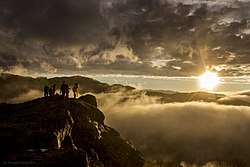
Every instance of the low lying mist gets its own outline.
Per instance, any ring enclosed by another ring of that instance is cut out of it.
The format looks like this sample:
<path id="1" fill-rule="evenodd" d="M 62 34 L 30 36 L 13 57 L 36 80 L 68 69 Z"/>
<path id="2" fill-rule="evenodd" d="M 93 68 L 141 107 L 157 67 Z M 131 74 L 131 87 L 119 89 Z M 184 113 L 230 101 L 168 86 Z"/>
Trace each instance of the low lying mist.
<path id="1" fill-rule="evenodd" d="M 12 103 L 16 104 L 14 103 L 19 103 L 27 101 L 32 100 L 39 97 L 43 97 L 43 92 L 38 90 L 30 90 L 26 93 L 22 93 L 15 97 L 7 100 L 0 100 L 0 102 L 5 102 Z"/>
<path id="2" fill-rule="evenodd" d="M 129 139 L 135 147 L 139 148 L 145 158 L 150 159 L 156 159 L 181 161 L 202 163 L 222 159 L 241 158 L 250 160 L 250 107 L 243 106 L 223 105 L 212 103 L 197 102 L 175 103 L 162 104 L 158 103 L 156 98 L 151 98 L 142 94 L 111 93 L 109 94 L 102 94 L 96 95 L 98 100 L 99 108 L 105 113 L 106 119 L 106 124 L 118 130 L 124 137 Z"/>

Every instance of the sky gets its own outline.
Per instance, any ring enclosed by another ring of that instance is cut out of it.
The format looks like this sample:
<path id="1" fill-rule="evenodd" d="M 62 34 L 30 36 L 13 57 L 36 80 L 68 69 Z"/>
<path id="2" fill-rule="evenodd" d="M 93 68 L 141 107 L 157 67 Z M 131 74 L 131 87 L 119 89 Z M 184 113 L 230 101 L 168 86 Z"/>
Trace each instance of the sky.
<path id="1" fill-rule="evenodd" d="M 42 0 L 0 0 L 0 72 L 6 72 L 15 74 L 36 76 L 41 75 L 49 76 L 58 75 L 72 75 L 76 74 L 87 75 L 102 75 L 107 74 L 156 76 L 177 77 L 199 76 L 206 70 L 216 71 L 220 76 L 229 77 L 235 77 L 250 76 L 250 61 L 249 57 L 250 51 L 250 0 L 226 0 L 222 1 L 216 0 L 122 0 Z"/>
<path id="2" fill-rule="evenodd" d="M 222 77 L 219 79 L 219 83 L 212 89 L 210 90 L 205 88 L 201 88 L 200 83 L 199 77 L 172 77 L 156 76 L 134 75 L 90 75 L 87 77 L 93 78 L 99 81 L 110 84 L 121 84 L 134 87 L 134 88 L 139 89 L 166 90 L 182 92 L 209 91 L 215 93 L 224 93 L 222 94 L 230 95 L 244 91 L 249 90 L 250 86 L 250 77 L 243 76 L 231 77 Z"/>

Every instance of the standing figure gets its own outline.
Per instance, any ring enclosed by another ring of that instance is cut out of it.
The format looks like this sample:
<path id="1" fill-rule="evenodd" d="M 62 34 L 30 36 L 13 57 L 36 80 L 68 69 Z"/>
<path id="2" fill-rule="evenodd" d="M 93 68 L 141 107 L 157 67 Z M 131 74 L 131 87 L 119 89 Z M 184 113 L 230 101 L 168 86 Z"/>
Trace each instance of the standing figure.
<path id="1" fill-rule="evenodd" d="M 69 98 L 69 93 L 70 89 L 69 84 L 65 84 L 66 86 L 65 85 L 66 93 L 66 98 Z"/>
<path id="2" fill-rule="evenodd" d="M 48 97 L 49 93 L 49 86 L 46 84 L 44 87 L 44 97 Z"/>
<path id="3" fill-rule="evenodd" d="M 66 93 L 67 85 L 66 86 L 65 81 L 63 81 L 63 82 L 60 89 L 60 93 L 63 97 L 64 98 Z"/>
<path id="4" fill-rule="evenodd" d="M 53 96 L 53 90 L 51 86 L 49 89 L 49 96 Z"/>
<path id="5" fill-rule="evenodd" d="M 56 91 L 56 87 L 55 83 L 52 87 L 52 95 L 55 95 Z"/>
<path id="6" fill-rule="evenodd" d="M 73 87 L 74 98 L 78 97 L 79 92 L 78 91 L 78 84 L 76 82 L 75 85 Z"/>

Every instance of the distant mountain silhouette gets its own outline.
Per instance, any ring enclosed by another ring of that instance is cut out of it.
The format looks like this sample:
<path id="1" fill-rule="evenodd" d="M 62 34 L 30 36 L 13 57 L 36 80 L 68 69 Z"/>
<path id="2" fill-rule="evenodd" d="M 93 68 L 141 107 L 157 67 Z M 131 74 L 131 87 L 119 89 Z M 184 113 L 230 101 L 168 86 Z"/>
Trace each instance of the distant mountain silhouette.
<path id="1" fill-rule="evenodd" d="M 147 90 L 146 93 L 146 95 L 153 97 L 157 97 L 161 98 L 158 100 L 163 103 L 180 102 L 189 102 L 193 101 L 208 102 L 212 102 L 220 104 L 229 105 L 246 106 L 250 106 L 250 103 L 241 99 L 233 97 L 227 97 L 227 96 L 223 94 L 204 92 L 193 92 L 189 93 L 171 92 L 163 92 L 151 90 Z M 248 95 L 247 93 L 243 93 L 242 95 Z"/>
<path id="2" fill-rule="evenodd" d="M 228 105 L 243 106 L 250 106 L 250 103 L 246 101 L 239 99 L 235 97 L 231 97 L 233 98 L 227 98 L 223 99 L 223 98 L 218 100 L 217 103 L 220 104 Z"/>
<path id="3" fill-rule="evenodd" d="M 116 93 L 118 92 L 126 94 L 132 92 L 134 95 L 137 91 L 139 97 L 140 93 L 144 93 L 148 96 L 153 97 L 159 97 L 159 101 L 162 103 L 181 102 L 201 101 L 202 102 L 214 102 L 219 104 L 230 105 L 239 105 L 250 106 L 250 103 L 239 98 L 226 98 L 227 96 L 222 94 L 205 92 L 185 92 L 185 93 L 168 90 L 137 90 L 133 87 L 119 84 L 110 85 L 105 83 L 100 82 L 91 78 L 84 77 L 80 76 L 64 77 L 59 77 L 47 79 L 48 78 L 42 77 L 35 78 L 29 77 L 24 77 L 16 75 L 6 74 L 2 73 L 0 77 L 0 92 L 1 90 L 0 98 L 0 102 L 7 102 L 12 99 L 29 92 L 31 90 L 40 91 L 42 95 L 44 85 L 48 84 L 51 86 L 56 83 L 57 92 L 59 92 L 60 86 L 63 81 L 65 81 L 69 84 L 71 88 L 75 83 L 79 84 L 79 94 L 92 93 L 96 94 L 103 93 Z M 239 94 L 241 95 L 250 96 L 250 92 L 246 92 Z M 124 102 L 130 98 L 124 96 L 124 99 L 120 102 Z"/>
<path id="4" fill-rule="evenodd" d="M 181 102 L 198 101 L 211 102 L 215 102 L 219 99 L 223 97 L 225 97 L 225 95 L 221 94 L 210 93 L 206 92 L 200 92 L 182 93 L 178 92 L 170 94 L 161 92 L 153 91 L 147 91 L 147 95 L 150 96 L 157 96 L 162 98 L 160 100 L 165 103 L 174 102 Z"/>
<path id="5" fill-rule="evenodd" d="M 15 75 L 10 74 L 2 73 L 0 77 L 0 91 L 2 92 L 0 96 L 0 101 L 7 101 L 12 98 L 16 97 L 22 94 L 27 93 L 31 90 L 35 90 L 43 92 L 43 88 L 45 84 L 49 84 L 51 86 L 56 83 L 56 88 L 58 93 L 59 92 L 62 82 L 65 81 L 72 87 L 75 83 L 79 83 L 79 93 L 82 94 L 89 92 L 96 93 L 100 93 L 105 91 L 109 89 L 109 85 L 105 83 L 102 83 L 93 79 L 85 77 L 76 76 L 72 77 L 59 77 L 48 79 L 44 77 L 33 78 L 31 77 L 26 77 Z"/>
<path id="6" fill-rule="evenodd" d="M 48 79 L 49 84 L 56 84 L 57 86 L 58 91 L 63 81 L 65 81 L 71 86 L 72 86 L 76 83 L 78 83 L 79 87 L 79 93 L 82 94 L 90 92 L 95 93 L 100 93 L 106 91 L 110 86 L 108 84 L 99 82 L 100 81 L 95 80 L 91 78 L 79 76 L 74 76 L 70 77 L 59 77 Z"/>
<path id="7" fill-rule="evenodd" d="M 81 94 L 90 93 L 88 92 L 95 93 L 112 93 L 120 91 L 131 91 L 135 89 L 135 88 L 128 86 L 124 86 L 119 84 L 109 85 L 105 83 L 100 82 L 91 78 L 79 76 L 65 77 L 57 77 L 48 79 L 44 77 L 33 78 L 31 77 L 26 77 L 15 75 L 3 73 L 0 76 L 0 92 L 2 92 L 0 95 L 0 102 L 5 102 L 11 99 L 19 96 L 23 94 L 27 93 L 31 90 L 36 90 L 42 92 L 43 92 L 43 88 L 46 83 L 50 86 L 54 84 L 56 84 L 56 90 L 59 94 L 61 83 L 64 81 L 69 84 L 71 88 L 76 83 L 78 83 L 79 87 L 79 93 Z"/>
<path id="8" fill-rule="evenodd" d="M 127 92 L 135 90 L 135 88 L 130 86 L 126 86 L 119 84 L 115 84 L 110 86 L 109 87 L 105 92 L 106 93 L 110 93 L 123 92 Z"/>
<path id="9" fill-rule="evenodd" d="M 7 101 L 12 98 L 17 97 L 22 94 L 28 93 L 31 90 L 36 90 L 43 91 L 43 89 L 44 85 L 48 82 L 47 79 L 48 78 L 42 77 L 38 78 L 26 77 L 15 75 L 2 73 L 0 76 L 0 93 L 1 91 L 0 97 L 0 101 Z"/>

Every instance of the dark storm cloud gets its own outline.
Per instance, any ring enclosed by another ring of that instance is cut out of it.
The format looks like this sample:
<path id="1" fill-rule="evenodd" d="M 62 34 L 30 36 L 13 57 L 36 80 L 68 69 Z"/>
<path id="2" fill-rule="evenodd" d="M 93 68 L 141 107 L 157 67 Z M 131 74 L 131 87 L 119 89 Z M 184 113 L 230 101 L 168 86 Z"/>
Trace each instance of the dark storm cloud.
<path id="1" fill-rule="evenodd" d="M 225 75 L 230 74 L 236 65 L 249 64 L 250 24 L 249 10 L 250 6 L 249 1 L 229 1 L 225 2 L 215 1 L 178 1 L 156 0 L 103 0 L 46 0 L 42 1 L 36 0 L 0 0 L 1 23 L 0 30 L 1 45 L 0 52 L 0 66 L 2 71 L 9 71 L 16 66 L 22 67 L 28 71 L 58 73 L 63 70 L 80 70 L 101 72 L 114 70 L 112 73 L 135 73 L 153 75 L 197 75 L 208 67 L 224 65 L 221 74 Z M 237 72 L 233 75 L 243 75 Z"/>
<path id="2" fill-rule="evenodd" d="M 175 59 L 178 63 L 181 70 L 175 70 L 173 74 L 178 74 L 180 72 L 185 75 L 185 71 L 189 71 L 189 75 L 197 75 L 197 71 L 204 71 L 209 66 L 229 63 L 238 65 L 243 63 L 248 65 L 249 59 L 245 61 L 249 52 L 247 45 L 249 45 L 249 35 L 247 34 L 241 36 L 241 32 L 243 28 L 249 27 L 247 13 L 249 8 L 249 4 L 237 4 L 241 6 L 230 8 L 230 6 L 224 7 L 220 7 L 220 10 L 212 10 L 209 4 L 210 1 L 193 5 L 179 4 L 175 4 L 174 6 L 166 1 L 136 1 L 126 1 L 126 4 L 118 7 L 126 17 L 130 18 L 127 26 L 125 32 L 130 38 L 129 42 L 137 56 L 145 62 L 157 59 Z M 173 72 L 171 62 L 168 62 L 164 68 L 159 71 L 159 73 L 168 75 Z M 235 53 L 236 57 L 229 61 L 231 55 L 227 52 L 231 52 Z M 217 47 L 221 47 L 220 54 L 213 49 Z M 188 64 L 184 62 L 191 62 L 189 63 L 190 68 L 186 68 Z M 220 30 L 214 29 L 217 27 L 221 28 Z M 160 51 L 156 48 L 162 48 Z M 224 20 L 224 25 L 221 25 Z M 229 72 L 231 69 L 227 69 Z"/>
<path id="3" fill-rule="evenodd" d="M 26 0 L 22 1 L 16 0 L 2 0 L 2 12 L 3 14 L 2 23 L 16 30 L 18 34 L 17 37 L 22 38 L 46 38 L 54 40 L 68 40 L 77 38 L 77 35 L 83 36 L 85 32 L 89 36 L 88 30 L 90 33 L 92 26 L 99 26 L 95 29 L 101 28 L 105 28 L 105 25 L 102 20 L 99 11 L 99 1 L 97 0 L 88 1 L 88 0 L 83 1 L 75 0 L 46 0 L 42 1 L 36 0 Z M 82 34 L 78 33 L 82 32 Z"/>
<path id="4" fill-rule="evenodd" d="M 101 16 L 99 8 L 100 4 L 99 0 L 56 0 L 48 1 L 28 0 L 22 1 L 14 0 L 8 1 L 1 0 L 1 30 L 5 36 L 1 36 L 7 43 L 4 44 L 1 49 L 1 65 L 4 70 L 8 70 L 13 66 L 22 66 L 28 69 L 41 72 L 42 68 L 35 68 L 38 67 L 45 67 L 43 62 L 48 63 L 47 67 L 69 69 L 73 66 L 76 68 L 81 67 L 84 62 L 80 62 L 85 59 L 84 55 L 81 55 L 82 50 L 91 50 L 87 52 L 91 55 L 97 54 L 103 50 L 114 47 L 112 35 L 109 35 L 109 28 L 102 16 Z M 8 54 L 12 57 L 16 57 L 17 60 L 12 59 L 11 61 L 7 60 Z M 11 33 L 11 37 L 6 36 Z M 88 49 L 94 46 L 94 49 Z M 111 39 L 106 39 L 110 37 Z"/>

